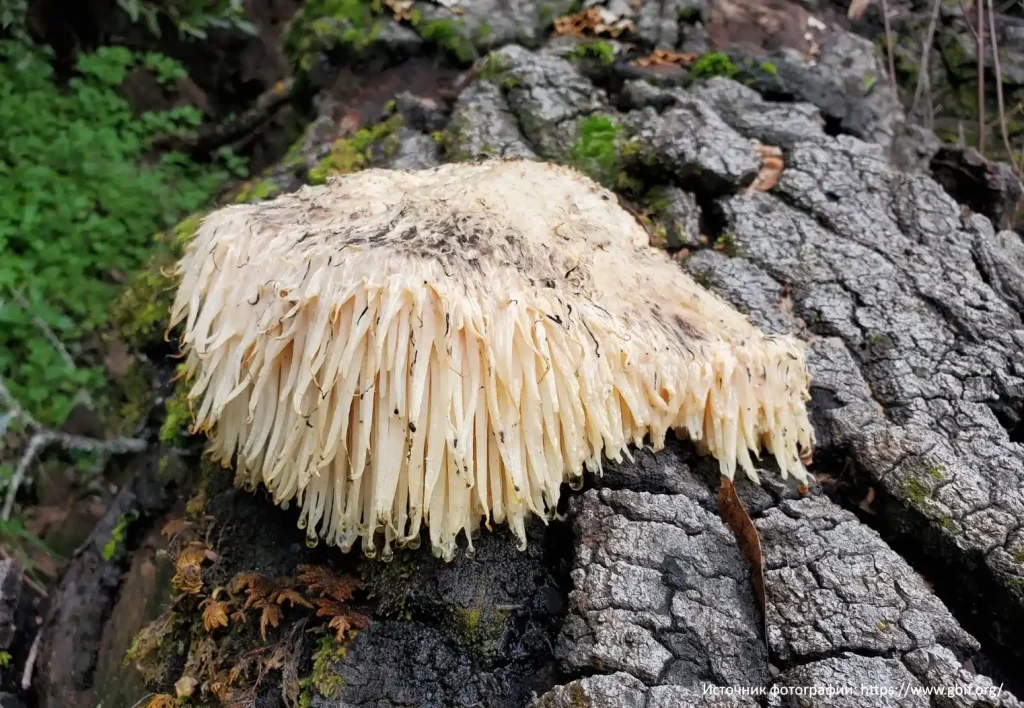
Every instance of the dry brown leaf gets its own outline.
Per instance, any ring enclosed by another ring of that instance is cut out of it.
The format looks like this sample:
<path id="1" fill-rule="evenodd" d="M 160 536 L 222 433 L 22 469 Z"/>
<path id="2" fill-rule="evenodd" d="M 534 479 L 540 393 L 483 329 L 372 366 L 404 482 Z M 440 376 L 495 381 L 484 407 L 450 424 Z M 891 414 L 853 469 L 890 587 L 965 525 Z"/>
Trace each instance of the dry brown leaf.
<path id="1" fill-rule="evenodd" d="M 718 499 L 719 514 L 723 521 L 732 531 L 736 538 L 739 549 L 752 569 L 752 583 L 762 617 L 766 617 L 765 592 L 765 585 L 762 553 L 758 533 L 736 492 L 734 483 L 723 476 Z"/>
<path id="2" fill-rule="evenodd" d="M 271 604 L 267 604 L 262 609 L 260 621 L 260 631 L 263 641 L 267 642 L 267 627 L 270 626 L 274 628 L 278 628 L 281 617 L 281 611 L 278 606 Z"/>
<path id="3" fill-rule="evenodd" d="M 151 698 L 149 702 L 146 704 L 146 708 L 176 708 L 177 705 L 174 697 L 168 694 L 157 694 Z"/>
<path id="4" fill-rule="evenodd" d="M 208 554 L 212 553 L 205 545 L 199 542 L 192 542 L 182 549 L 175 560 L 176 573 L 172 580 L 172 584 L 181 591 L 190 594 L 198 594 L 202 589 L 203 582 L 202 575 L 202 563 L 210 558 Z"/>
<path id="5" fill-rule="evenodd" d="M 172 520 L 165 524 L 160 533 L 166 538 L 170 539 L 179 534 L 192 528 L 193 522 L 183 518 Z"/>
<path id="6" fill-rule="evenodd" d="M 203 615 L 203 624 L 204 628 L 208 633 L 219 627 L 227 627 L 229 623 L 228 612 L 228 602 L 204 600 L 206 606 Z"/>
<path id="7" fill-rule="evenodd" d="M 336 631 L 335 637 L 338 642 L 344 641 L 346 632 L 364 628 L 369 624 L 369 619 L 363 615 L 356 613 L 348 613 L 339 615 L 333 617 L 327 626 Z"/>
<path id="8" fill-rule="evenodd" d="M 297 567 L 297 581 L 306 587 L 311 594 L 320 594 L 320 597 L 329 596 L 341 602 L 346 602 L 352 599 L 355 592 L 361 585 L 359 579 L 348 577 L 340 578 L 324 566 L 301 565 Z"/>
<path id="9" fill-rule="evenodd" d="M 554 22 L 555 33 L 560 36 L 566 35 L 581 38 L 599 36 L 607 36 L 615 38 L 633 29 L 632 22 L 625 18 L 619 18 L 603 8 L 591 7 L 580 11 L 572 15 L 556 18 Z"/>
<path id="10" fill-rule="evenodd" d="M 692 53 L 678 53 L 669 51 L 662 49 L 655 49 L 649 56 L 636 59 L 631 62 L 631 64 L 641 67 L 664 66 L 668 65 L 681 66 L 687 65 L 695 61 L 699 55 Z"/>
<path id="11" fill-rule="evenodd" d="M 765 192 L 773 188 L 777 183 L 784 169 L 784 162 L 782 150 L 775 146 L 759 145 L 757 149 L 762 163 L 761 167 L 753 182 L 748 189 L 748 192 L 758 191 Z"/>
<path id="12" fill-rule="evenodd" d="M 273 584 L 269 578 L 257 573 L 242 573 L 235 576 L 228 585 L 228 591 L 233 594 L 245 591 L 247 595 L 245 606 L 247 608 L 260 604 L 263 600 L 269 596 L 273 589 Z"/>
<path id="13" fill-rule="evenodd" d="M 282 605 L 286 602 L 290 603 L 290 606 L 294 608 L 297 604 L 310 609 L 314 606 L 304 598 L 296 591 L 292 589 L 283 589 L 274 595 L 274 602 L 279 605 Z"/>

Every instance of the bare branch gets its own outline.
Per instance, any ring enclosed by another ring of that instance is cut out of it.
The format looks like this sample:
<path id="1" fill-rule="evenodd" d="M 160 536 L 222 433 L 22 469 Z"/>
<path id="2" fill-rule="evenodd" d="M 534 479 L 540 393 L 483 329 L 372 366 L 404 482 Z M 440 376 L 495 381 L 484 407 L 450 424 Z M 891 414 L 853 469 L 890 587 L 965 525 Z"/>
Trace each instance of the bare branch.
<path id="1" fill-rule="evenodd" d="M 984 155 L 986 140 L 985 105 L 984 101 L 985 97 L 985 39 L 984 0 L 976 0 L 977 10 L 977 72 L 978 106 L 978 150 L 980 154 Z"/>
<path id="2" fill-rule="evenodd" d="M 30 649 L 24 668 L 23 675 L 21 681 L 21 686 L 22 690 L 28 690 L 31 686 L 33 672 L 35 663 L 37 659 L 41 644 L 42 634 L 41 628 L 36 634 Z"/>
<path id="3" fill-rule="evenodd" d="M 998 51 L 995 21 L 995 13 L 993 7 L 993 0 L 988 0 L 989 24 L 995 74 L 995 79 L 1000 131 L 1008 158 L 1012 163 L 1016 164 L 1015 154 L 1009 140 L 1003 92 L 1001 68 Z"/>
<path id="4" fill-rule="evenodd" d="M 889 74 L 890 81 L 894 92 L 898 98 L 898 89 L 895 70 L 894 49 L 893 35 L 890 24 L 888 3 L 887 0 L 881 0 L 881 4 L 883 17 L 886 40 Z"/>
<path id="5" fill-rule="evenodd" d="M 11 394 L 0 378 L 0 400 L 8 409 L 5 417 L 20 419 L 29 427 L 37 431 L 31 437 L 10 481 L 0 519 L 5 521 L 10 519 L 18 491 L 31 465 L 43 450 L 53 444 L 59 444 L 63 449 L 99 453 L 103 455 L 122 454 L 133 452 L 140 452 L 146 448 L 147 444 L 144 440 L 128 438 L 116 438 L 109 440 L 101 440 L 54 431 L 43 426 L 25 410 Z"/>
<path id="6" fill-rule="evenodd" d="M 49 325 L 43 319 L 33 312 L 31 304 L 19 289 L 11 287 L 9 289 L 19 304 L 32 318 L 33 322 L 59 354 L 69 368 L 73 370 L 77 368 L 73 359 L 63 344 Z"/>
<path id="7" fill-rule="evenodd" d="M 919 101 L 925 88 L 930 86 L 929 68 L 935 32 L 943 0 L 934 0 L 929 24 L 923 44 L 922 52 L 913 101 L 910 112 L 915 116 Z"/>

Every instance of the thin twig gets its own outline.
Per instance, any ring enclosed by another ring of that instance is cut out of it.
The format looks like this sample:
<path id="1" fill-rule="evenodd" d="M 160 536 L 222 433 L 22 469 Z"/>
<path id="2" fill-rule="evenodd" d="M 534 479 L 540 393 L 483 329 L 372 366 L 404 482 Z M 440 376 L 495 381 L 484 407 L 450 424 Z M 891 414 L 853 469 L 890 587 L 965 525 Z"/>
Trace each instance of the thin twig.
<path id="1" fill-rule="evenodd" d="M 978 116 L 978 148 L 979 154 L 984 155 L 986 140 L 985 106 L 985 49 L 986 45 L 985 41 L 984 0 L 975 0 L 977 5 L 977 61 Z"/>
<path id="2" fill-rule="evenodd" d="M 31 304 L 18 288 L 10 287 L 9 289 L 21 306 L 32 318 L 34 324 L 41 330 L 43 334 L 50 343 L 57 351 L 68 367 L 72 370 L 77 370 L 74 360 L 66 348 L 49 325 L 43 319 L 33 312 Z"/>
<path id="3" fill-rule="evenodd" d="M 6 521 L 10 519 L 18 491 L 30 466 L 44 449 L 54 444 L 59 444 L 63 449 L 90 452 L 98 452 L 106 455 L 139 452 L 145 449 L 147 444 L 144 440 L 129 438 L 117 438 L 109 440 L 102 440 L 54 431 L 43 426 L 24 409 L 11 394 L 0 378 L 0 400 L 7 408 L 7 415 L 15 417 L 23 421 L 28 427 L 37 430 L 30 439 L 9 483 L 0 519 Z"/>
<path id="4" fill-rule="evenodd" d="M 898 97 L 898 89 L 895 71 L 895 66 L 893 40 L 893 36 L 890 23 L 888 4 L 887 0 L 881 0 L 881 4 L 883 17 L 887 48 L 888 63 L 890 80 L 894 93 Z"/>
<path id="5" fill-rule="evenodd" d="M 965 23 L 977 43 L 979 39 L 978 35 L 969 18 L 968 17 L 967 9 L 964 5 L 962 0 L 957 0 Z"/>
<path id="6" fill-rule="evenodd" d="M 1012 163 L 1016 164 L 1014 152 L 1009 140 L 1003 93 L 1001 68 L 998 51 L 995 21 L 995 13 L 993 7 L 993 0 L 988 0 L 989 24 L 995 74 L 995 78 L 1000 131 L 1008 158 Z"/>
<path id="7" fill-rule="evenodd" d="M 935 32 L 943 0 L 935 0 L 929 24 L 924 41 L 915 91 L 910 113 L 915 116 L 918 104 L 925 87 L 930 85 L 929 68 Z"/>
<path id="8" fill-rule="evenodd" d="M 27 691 L 31 686 L 33 670 L 40 649 L 43 632 L 41 628 L 36 634 L 27 657 L 21 681 L 21 686 L 22 690 Z"/>

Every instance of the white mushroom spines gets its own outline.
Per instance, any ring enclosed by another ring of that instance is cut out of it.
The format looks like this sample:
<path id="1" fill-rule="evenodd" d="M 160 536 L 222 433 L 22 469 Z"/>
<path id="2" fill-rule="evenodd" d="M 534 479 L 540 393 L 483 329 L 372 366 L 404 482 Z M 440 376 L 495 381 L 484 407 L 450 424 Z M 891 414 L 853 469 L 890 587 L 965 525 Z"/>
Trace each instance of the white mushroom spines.
<path id="1" fill-rule="evenodd" d="M 390 557 L 393 544 L 418 545 L 422 523 L 428 526 L 433 550 L 450 560 L 462 531 L 469 549 L 479 524 L 508 522 L 522 546 L 527 514 L 551 517 L 563 482 L 581 484 L 584 468 L 599 472 L 603 455 L 615 461 L 646 440 L 659 449 L 669 428 L 684 432 L 719 460 L 723 474 L 731 478 L 738 465 L 756 479 L 751 459 L 763 446 L 775 456 L 782 474 L 807 479 L 800 457 L 814 445 L 805 405 L 809 384 L 798 340 L 763 335 L 743 316 L 697 285 L 663 254 L 647 246 L 647 234 L 608 192 L 572 170 L 542 163 L 509 161 L 411 171 L 368 170 L 260 204 L 227 207 L 206 218 L 178 267 L 181 279 L 171 323 L 185 322 L 183 342 L 197 406 L 195 427 L 210 432 L 210 454 L 226 465 L 235 464 L 239 484 L 265 483 L 279 505 L 297 497 L 307 535 L 349 549 L 360 537 L 366 554 Z"/>

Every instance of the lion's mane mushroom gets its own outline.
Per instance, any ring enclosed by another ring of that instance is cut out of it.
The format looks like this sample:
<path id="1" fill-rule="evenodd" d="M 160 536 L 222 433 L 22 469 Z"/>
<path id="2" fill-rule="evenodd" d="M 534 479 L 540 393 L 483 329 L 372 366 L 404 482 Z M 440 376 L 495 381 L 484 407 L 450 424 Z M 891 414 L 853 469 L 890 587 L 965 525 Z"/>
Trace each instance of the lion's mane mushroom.
<path id="1" fill-rule="evenodd" d="M 282 506 L 297 497 L 306 534 L 348 550 L 360 536 L 366 555 L 392 556 L 392 544 L 416 546 L 425 522 L 434 552 L 451 560 L 461 531 L 469 548 L 480 523 L 507 522 L 523 547 L 526 515 L 552 516 L 564 481 L 578 488 L 585 468 L 599 473 L 603 456 L 620 461 L 630 444 L 662 448 L 668 429 L 684 432 L 719 460 L 722 474 L 731 478 L 738 465 L 756 480 L 751 458 L 763 446 L 775 456 L 782 476 L 808 477 L 800 458 L 814 443 L 805 405 L 809 384 L 800 343 L 792 338 L 765 336 L 719 298 L 699 287 L 662 253 L 648 246 L 648 235 L 610 193 L 568 168 L 526 161 L 499 161 L 415 171 L 367 170 L 264 203 L 226 207 L 206 217 L 178 267 L 181 277 L 171 324 L 184 323 L 183 345 L 198 404 L 194 428 L 210 432 L 212 457 L 237 469 L 236 482 L 251 487 L 262 481 Z"/>

